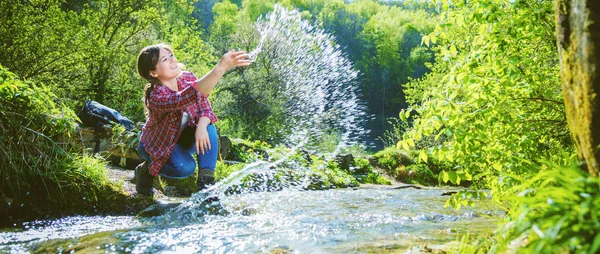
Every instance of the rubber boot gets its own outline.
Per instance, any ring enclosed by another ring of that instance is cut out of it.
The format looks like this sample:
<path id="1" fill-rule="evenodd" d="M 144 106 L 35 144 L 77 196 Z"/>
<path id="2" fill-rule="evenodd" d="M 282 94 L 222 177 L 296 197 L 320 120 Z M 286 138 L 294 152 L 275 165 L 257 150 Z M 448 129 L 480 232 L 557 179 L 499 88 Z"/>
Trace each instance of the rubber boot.
<path id="1" fill-rule="evenodd" d="M 153 176 L 149 173 L 148 164 L 147 162 L 144 162 L 140 164 L 135 168 L 136 190 L 140 194 L 149 196 L 153 195 L 153 188 L 154 176 Z"/>
<path id="2" fill-rule="evenodd" d="M 214 170 L 204 169 L 200 169 L 198 177 L 197 182 L 198 191 L 201 191 L 215 184 L 214 175 Z M 220 204 L 218 194 L 218 190 L 212 190 L 209 194 L 210 196 L 205 199 L 202 203 L 206 203 L 206 206 L 212 214 L 221 214 L 224 210 Z"/>
<path id="3" fill-rule="evenodd" d="M 204 169 L 200 169 L 198 176 L 197 183 L 198 191 L 200 191 L 207 188 L 212 185 L 215 184 L 214 175 L 214 170 Z"/>

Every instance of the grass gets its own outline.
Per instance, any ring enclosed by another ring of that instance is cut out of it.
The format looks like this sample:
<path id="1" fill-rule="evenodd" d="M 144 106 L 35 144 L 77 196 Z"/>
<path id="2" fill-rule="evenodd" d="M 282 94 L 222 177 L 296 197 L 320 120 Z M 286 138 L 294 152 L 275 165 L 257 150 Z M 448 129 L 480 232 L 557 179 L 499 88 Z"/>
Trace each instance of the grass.
<path id="1" fill-rule="evenodd" d="M 22 81 L 15 75 L 0 66 L 0 101 L 0 129 L 3 134 L 0 138 L 0 164 L 4 167 L 0 172 L 0 217 L 7 218 L 1 221 L 7 225 L 16 221 L 74 214 L 88 214 L 102 212 L 113 212 L 124 211 L 129 206 L 123 203 L 128 198 L 122 188 L 110 183 L 105 173 L 105 161 L 84 154 L 82 146 L 75 141 L 77 118 L 72 110 L 63 105 L 55 103 L 57 99 L 50 90 L 43 85 Z"/>

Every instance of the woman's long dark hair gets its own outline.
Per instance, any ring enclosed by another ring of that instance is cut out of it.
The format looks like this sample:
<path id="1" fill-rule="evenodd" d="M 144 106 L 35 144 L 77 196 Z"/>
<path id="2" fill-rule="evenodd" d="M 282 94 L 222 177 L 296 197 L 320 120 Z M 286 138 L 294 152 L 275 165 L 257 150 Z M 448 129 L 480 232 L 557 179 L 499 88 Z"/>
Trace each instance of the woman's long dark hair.
<path id="1" fill-rule="evenodd" d="M 151 93 L 154 89 L 156 85 L 160 83 L 158 79 L 150 75 L 150 71 L 156 70 L 156 66 L 158 62 L 161 48 L 173 53 L 173 50 L 166 44 L 159 44 L 148 46 L 142 49 L 139 54 L 137 60 L 137 70 L 139 75 L 150 83 L 145 84 L 144 91 L 144 95 L 143 99 L 144 103 L 144 109 L 146 117 L 148 116 L 148 110 L 147 106 L 149 98 Z"/>

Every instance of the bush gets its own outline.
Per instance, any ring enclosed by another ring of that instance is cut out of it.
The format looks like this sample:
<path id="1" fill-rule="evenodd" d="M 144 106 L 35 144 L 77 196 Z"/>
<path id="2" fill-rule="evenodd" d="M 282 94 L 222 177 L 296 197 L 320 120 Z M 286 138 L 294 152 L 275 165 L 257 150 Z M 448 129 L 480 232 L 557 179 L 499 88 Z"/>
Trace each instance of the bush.
<path id="1" fill-rule="evenodd" d="M 236 171 L 238 171 L 242 169 L 246 164 L 244 163 L 240 163 L 229 165 L 221 161 L 218 161 L 216 166 L 215 173 L 215 181 L 220 181 L 226 178 L 231 174 Z"/>
<path id="2" fill-rule="evenodd" d="M 71 152 L 82 152 L 81 147 L 70 141 L 71 136 L 76 130 L 76 116 L 74 112 L 63 105 L 55 103 L 57 99 L 48 88 L 40 84 L 36 85 L 19 80 L 17 76 L 0 66 L 0 128 L 3 133 L 0 137 L 0 165 L 4 165 L 0 173 L 0 217 L 6 218 L 10 221 L 22 218 L 33 218 L 78 212 L 86 213 L 102 209 L 99 205 L 112 194 L 120 194 L 120 189 L 110 186 L 104 171 L 104 162 L 88 156 L 75 155 Z"/>
<path id="3" fill-rule="evenodd" d="M 350 173 L 355 174 L 368 174 L 373 172 L 373 166 L 371 166 L 368 160 L 363 158 L 354 158 L 354 167 L 351 167 L 350 169 Z"/>
<path id="4" fill-rule="evenodd" d="M 426 164 L 414 164 L 406 167 L 407 175 L 406 182 L 425 185 L 435 185 L 438 183 L 437 178 Z"/>
<path id="5" fill-rule="evenodd" d="M 372 159 L 376 167 L 382 168 L 388 174 L 397 177 L 401 166 L 405 166 L 414 164 L 414 160 L 408 152 L 398 149 L 394 147 L 388 147 L 383 150 L 378 152 L 374 155 Z"/>
<path id="6" fill-rule="evenodd" d="M 360 183 L 369 184 L 370 184 L 391 185 L 391 181 L 388 180 L 378 173 L 376 172 L 371 172 L 366 175 L 366 177 L 357 177 L 357 179 Z"/>
<path id="7" fill-rule="evenodd" d="M 539 173 L 529 177 L 508 176 L 513 180 L 520 183 L 508 192 L 505 205 L 508 213 L 503 224 L 496 234 L 495 243 L 491 247 L 490 252 L 502 252 L 515 242 L 519 243 L 519 252 L 536 253 L 598 253 L 600 249 L 600 209 L 596 209 L 600 206 L 600 178 L 592 176 L 579 168 L 577 161 L 573 160 L 572 165 L 564 166 L 549 165 L 549 170 L 542 169 Z"/>

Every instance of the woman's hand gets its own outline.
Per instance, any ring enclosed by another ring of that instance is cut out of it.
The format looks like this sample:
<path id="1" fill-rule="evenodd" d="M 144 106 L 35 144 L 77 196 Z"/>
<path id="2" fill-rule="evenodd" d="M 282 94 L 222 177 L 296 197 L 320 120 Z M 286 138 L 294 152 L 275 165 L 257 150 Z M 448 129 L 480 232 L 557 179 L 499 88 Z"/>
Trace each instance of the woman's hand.
<path id="1" fill-rule="evenodd" d="M 204 125 L 204 127 L 198 126 L 196 129 L 195 134 L 196 146 L 196 150 L 197 154 L 204 154 L 204 152 L 210 150 L 211 148 L 210 142 L 208 134 L 207 129 Z"/>
<path id="2" fill-rule="evenodd" d="M 225 72 L 232 69 L 236 67 L 244 66 L 248 66 L 252 61 L 247 59 L 249 56 L 246 52 L 242 51 L 238 51 L 232 50 L 227 53 L 223 55 L 218 64 L 223 70 Z"/>

